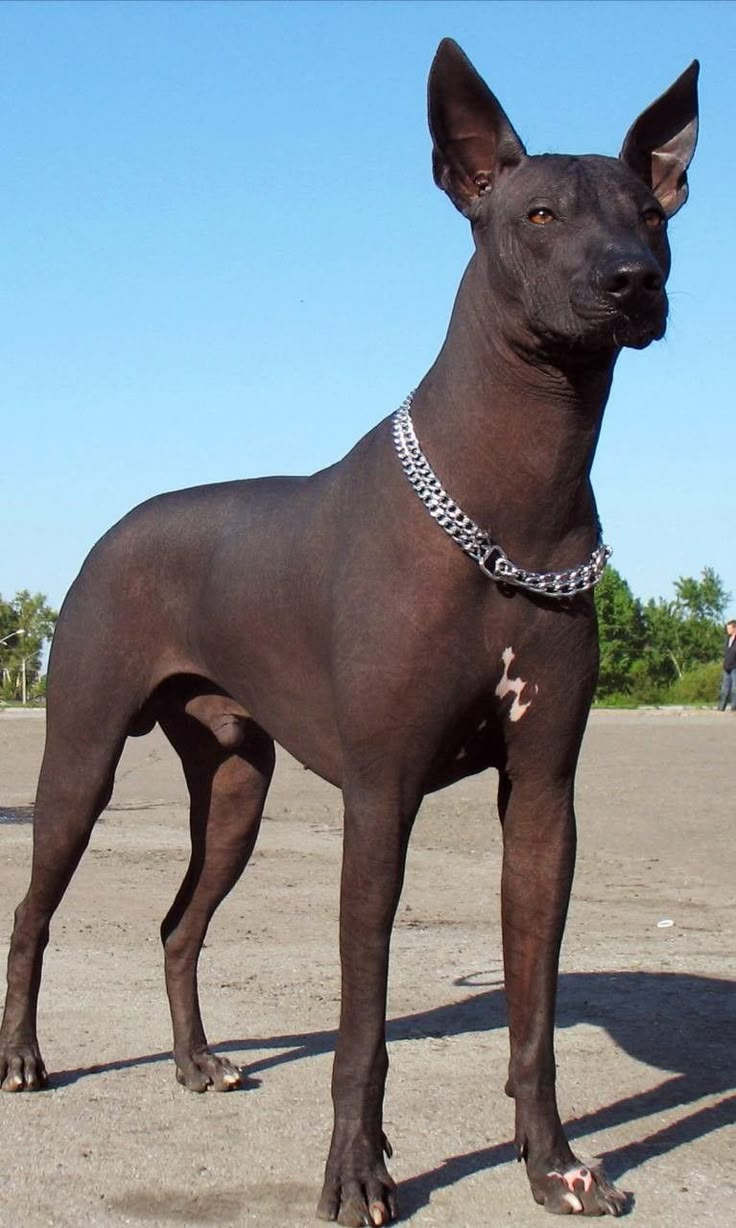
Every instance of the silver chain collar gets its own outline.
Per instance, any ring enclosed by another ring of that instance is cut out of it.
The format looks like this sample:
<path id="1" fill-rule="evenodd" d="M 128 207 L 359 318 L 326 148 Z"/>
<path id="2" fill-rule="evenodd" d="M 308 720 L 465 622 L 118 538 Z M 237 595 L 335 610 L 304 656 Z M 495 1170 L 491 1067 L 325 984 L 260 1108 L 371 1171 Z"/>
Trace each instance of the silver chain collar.
<path id="1" fill-rule="evenodd" d="M 491 580 L 525 589 L 552 599 L 564 599 L 594 588 L 601 580 L 611 549 L 600 542 L 587 563 L 562 571 L 532 571 L 518 566 L 511 561 L 500 546 L 464 512 L 445 490 L 422 451 L 415 433 L 410 412 L 413 396 L 412 392 L 393 415 L 393 435 L 396 451 L 409 482 L 435 520 Z"/>

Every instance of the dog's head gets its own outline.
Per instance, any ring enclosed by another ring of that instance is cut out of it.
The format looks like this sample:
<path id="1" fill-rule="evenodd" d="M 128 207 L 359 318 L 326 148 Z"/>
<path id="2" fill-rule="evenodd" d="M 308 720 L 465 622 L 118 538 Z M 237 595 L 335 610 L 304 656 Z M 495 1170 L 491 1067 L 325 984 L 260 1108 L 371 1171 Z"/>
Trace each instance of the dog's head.
<path id="1" fill-rule="evenodd" d="M 641 348 L 664 335 L 668 308 L 665 285 L 671 264 L 666 222 L 688 199 L 687 170 L 697 142 L 697 60 L 637 119 L 628 132 L 619 158 L 553 155 L 529 156 L 502 108 L 456 42 L 442 40 L 429 77 L 429 120 L 433 143 L 434 179 L 471 223 L 478 253 L 493 291 L 493 302 L 515 308 L 502 314 L 516 341 L 527 348 L 581 356 L 626 346 Z"/>

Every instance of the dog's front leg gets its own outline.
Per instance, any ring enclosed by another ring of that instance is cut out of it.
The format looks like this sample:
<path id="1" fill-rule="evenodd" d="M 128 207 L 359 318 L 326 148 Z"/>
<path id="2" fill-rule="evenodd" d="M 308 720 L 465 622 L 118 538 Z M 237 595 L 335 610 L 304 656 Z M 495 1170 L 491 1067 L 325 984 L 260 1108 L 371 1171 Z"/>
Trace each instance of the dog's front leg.
<path id="1" fill-rule="evenodd" d="M 383 1100 L 388 1061 L 385 1040 L 385 1022 L 390 933 L 403 882 L 408 837 L 420 798 L 407 805 L 399 800 L 400 791 L 356 789 L 345 790 L 345 820 L 340 915 L 340 945 L 342 972 L 342 1000 L 340 1026 L 333 1071 L 334 1126 L 318 1217 L 351 1226 L 388 1224 L 396 1215 L 395 1185 L 384 1164 L 384 1154 L 391 1155 L 382 1124 Z"/>
<path id="2" fill-rule="evenodd" d="M 553 1034 L 559 956 L 574 870 L 576 839 L 572 779 L 562 783 L 521 777 L 510 786 L 503 778 L 499 798 L 504 834 L 502 889 L 503 947 L 511 1049 L 507 1092 L 516 1102 L 516 1145 L 520 1159 L 524 1158 L 534 1199 L 553 1213 L 620 1214 L 626 1198 L 605 1180 L 601 1172 L 582 1166 L 571 1151 L 561 1124 L 556 1103 Z"/>

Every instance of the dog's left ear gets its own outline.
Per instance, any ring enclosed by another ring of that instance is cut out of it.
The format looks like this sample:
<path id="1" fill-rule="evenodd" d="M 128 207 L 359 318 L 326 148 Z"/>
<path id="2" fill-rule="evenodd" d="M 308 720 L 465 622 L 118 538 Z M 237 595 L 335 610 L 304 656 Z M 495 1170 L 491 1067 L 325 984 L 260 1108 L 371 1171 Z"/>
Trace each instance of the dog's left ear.
<path id="1" fill-rule="evenodd" d="M 696 59 L 663 95 L 638 117 L 627 134 L 620 156 L 651 188 L 668 218 L 676 213 L 686 201 L 688 194 L 687 169 L 695 150 L 698 132 L 698 109 L 697 86 L 699 64 Z"/>
<path id="2" fill-rule="evenodd" d="M 435 181 L 464 215 L 469 216 L 478 197 L 491 188 L 499 174 L 519 164 L 525 156 L 524 147 L 499 103 L 456 42 L 444 38 L 439 46 L 430 71 L 428 87 L 429 126 L 433 140 L 433 170 Z"/>

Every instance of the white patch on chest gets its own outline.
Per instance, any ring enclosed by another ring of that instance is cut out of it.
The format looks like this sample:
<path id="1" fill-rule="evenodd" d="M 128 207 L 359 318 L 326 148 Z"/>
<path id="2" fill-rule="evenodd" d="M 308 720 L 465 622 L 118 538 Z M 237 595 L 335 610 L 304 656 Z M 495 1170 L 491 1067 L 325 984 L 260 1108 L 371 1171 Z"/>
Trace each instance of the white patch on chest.
<path id="1" fill-rule="evenodd" d="M 520 720 L 531 705 L 532 699 L 522 702 L 520 697 L 522 692 L 529 684 L 520 677 L 510 678 L 509 669 L 515 657 L 515 653 L 511 647 L 507 647 L 502 654 L 502 660 L 504 667 L 503 674 L 496 688 L 495 693 L 500 699 L 504 699 L 508 694 L 513 696 L 509 712 L 509 719 L 514 722 Z M 538 693 L 538 686 L 534 683 L 534 694 Z"/>

